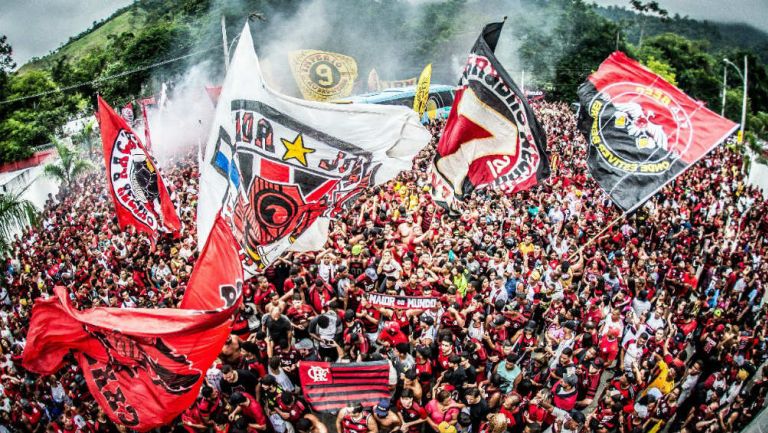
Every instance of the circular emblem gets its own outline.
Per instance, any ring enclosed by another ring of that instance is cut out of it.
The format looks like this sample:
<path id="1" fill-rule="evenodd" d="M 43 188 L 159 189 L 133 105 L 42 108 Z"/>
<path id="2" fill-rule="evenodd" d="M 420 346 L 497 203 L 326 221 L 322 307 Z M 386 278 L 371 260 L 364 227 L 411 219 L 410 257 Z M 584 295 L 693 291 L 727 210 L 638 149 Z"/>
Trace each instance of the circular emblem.
<path id="1" fill-rule="evenodd" d="M 327 99 L 348 94 L 352 89 L 357 73 L 357 67 L 353 59 L 339 54 L 320 52 L 312 52 L 306 55 L 300 55 L 294 59 L 294 72 L 298 71 L 297 78 L 303 94 L 312 94 L 312 99 Z"/>
<path id="2" fill-rule="evenodd" d="M 606 86 L 594 97 L 588 108 L 593 119 L 591 134 L 592 143 L 605 162 L 625 172 L 654 175 L 667 170 L 689 149 L 693 140 L 693 132 L 689 115 L 674 99 L 658 88 L 630 82 L 621 82 Z"/>
<path id="3" fill-rule="evenodd" d="M 291 197 L 278 190 L 261 190 L 256 193 L 254 197 L 254 206 L 257 211 L 257 216 L 258 222 L 271 229 L 280 229 L 285 227 L 291 223 L 298 209 L 298 203 Z"/>
<path id="4" fill-rule="evenodd" d="M 125 130 L 120 130 L 115 139 L 110 154 L 110 183 L 117 202 L 135 218 L 153 230 L 157 229 L 158 221 L 154 212 L 154 206 L 159 197 L 157 170 L 153 162 L 145 153 L 134 134 Z"/>
<path id="5" fill-rule="evenodd" d="M 310 75 L 310 79 L 320 87 L 326 89 L 336 86 L 340 80 L 340 73 L 338 68 L 333 63 L 326 61 L 319 61 L 311 66 L 309 71 Z"/>

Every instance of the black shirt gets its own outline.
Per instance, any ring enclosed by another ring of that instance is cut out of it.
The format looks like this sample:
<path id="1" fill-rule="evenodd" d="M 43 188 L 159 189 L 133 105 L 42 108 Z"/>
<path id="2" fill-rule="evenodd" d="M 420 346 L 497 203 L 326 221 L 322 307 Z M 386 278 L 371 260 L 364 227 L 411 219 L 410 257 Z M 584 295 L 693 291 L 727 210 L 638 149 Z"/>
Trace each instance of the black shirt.
<path id="1" fill-rule="evenodd" d="M 222 379 L 220 383 L 221 392 L 229 396 L 233 392 L 239 390 L 253 395 L 260 378 L 250 371 L 241 369 L 237 369 L 237 378 L 235 382 L 231 383 L 223 379 Z"/>

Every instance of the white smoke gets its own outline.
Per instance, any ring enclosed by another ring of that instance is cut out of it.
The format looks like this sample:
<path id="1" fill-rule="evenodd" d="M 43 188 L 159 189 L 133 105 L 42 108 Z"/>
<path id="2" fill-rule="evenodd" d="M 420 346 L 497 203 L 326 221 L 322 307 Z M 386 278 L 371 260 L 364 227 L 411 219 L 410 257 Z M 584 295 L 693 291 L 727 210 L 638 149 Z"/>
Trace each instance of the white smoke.
<path id="1" fill-rule="evenodd" d="M 148 114 L 153 153 L 161 164 L 204 144 L 213 118 L 214 106 L 205 89 L 215 82 L 210 74 L 211 66 L 209 62 L 203 62 L 192 67 L 175 83 L 170 87 L 167 102 L 164 107 L 156 107 L 149 110 Z"/>

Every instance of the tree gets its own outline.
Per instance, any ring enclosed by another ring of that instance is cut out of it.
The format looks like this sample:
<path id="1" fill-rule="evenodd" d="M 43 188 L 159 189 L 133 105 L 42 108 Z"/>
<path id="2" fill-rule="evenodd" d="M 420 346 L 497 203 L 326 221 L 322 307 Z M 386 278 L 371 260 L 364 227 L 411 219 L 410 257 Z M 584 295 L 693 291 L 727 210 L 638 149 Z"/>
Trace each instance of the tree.
<path id="1" fill-rule="evenodd" d="M 630 0 L 630 4 L 634 10 L 638 12 L 638 16 L 640 29 L 640 33 L 638 42 L 638 46 L 642 48 L 646 19 L 647 16 L 653 16 L 665 19 L 668 17 L 668 11 L 660 7 L 658 1 L 649 1 L 645 2 L 638 0 Z"/>
<path id="2" fill-rule="evenodd" d="M 76 140 L 82 144 L 87 148 L 89 157 L 93 154 L 93 142 L 95 127 L 95 120 L 90 120 L 84 124 L 83 129 L 75 136 Z"/>
<path id="3" fill-rule="evenodd" d="M 89 160 L 81 158 L 80 150 L 72 146 L 60 141 L 54 141 L 58 152 L 59 160 L 48 164 L 44 168 L 45 175 L 58 180 L 66 188 L 80 175 L 91 170 L 96 166 Z"/>
<path id="4" fill-rule="evenodd" d="M 662 60 L 657 59 L 651 55 L 646 59 L 642 61 L 643 64 L 655 73 L 671 84 L 677 86 L 676 73 L 674 69 L 669 64 Z"/>
<path id="5" fill-rule="evenodd" d="M 4 256 L 9 253 L 13 235 L 25 226 L 37 224 L 38 218 L 38 214 L 37 210 L 31 202 L 20 197 L 24 191 L 17 193 L 10 193 L 0 194 L 0 256 Z"/>

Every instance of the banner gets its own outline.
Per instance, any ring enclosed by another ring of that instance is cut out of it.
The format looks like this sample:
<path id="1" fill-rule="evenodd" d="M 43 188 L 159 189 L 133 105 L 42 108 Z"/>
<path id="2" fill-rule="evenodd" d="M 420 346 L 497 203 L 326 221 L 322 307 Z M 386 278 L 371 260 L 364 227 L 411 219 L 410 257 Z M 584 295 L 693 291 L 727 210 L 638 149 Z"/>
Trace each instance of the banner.
<path id="1" fill-rule="evenodd" d="M 184 298 L 185 305 L 194 309 L 96 308 L 80 311 L 71 306 L 65 287 L 55 287 L 55 296 L 35 301 L 23 356 L 23 365 L 27 370 L 44 375 L 53 374 L 63 366 L 65 357 L 72 352 L 82 369 L 89 390 L 110 420 L 135 430 L 144 431 L 169 423 L 194 402 L 207 370 L 216 358 L 230 333 L 233 315 L 240 305 L 243 276 L 235 241 L 225 224 L 220 219 L 195 268 Z"/>
<path id="2" fill-rule="evenodd" d="M 133 103 L 129 101 L 130 102 L 126 103 L 121 110 L 121 115 L 124 120 L 129 124 L 132 124 L 134 119 Z"/>
<path id="3" fill-rule="evenodd" d="M 123 119 L 99 96 L 98 101 L 98 116 L 105 160 L 108 188 L 113 198 L 120 227 L 133 226 L 138 231 L 147 233 L 152 240 L 156 239 L 158 230 L 161 224 L 169 231 L 178 233 L 181 225 L 177 212 L 154 159 Z"/>
<path id="4" fill-rule="evenodd" d="M 402 88 L 417 85 L 417 77 L 407 78 L 409 79 L 386 81 L 379 81 L 380 86 L 379 90 L 382 90 L 392 88 Z"/>
<path id="5" fill-rule="evenodd" d="M 328 219 L 344 211 L 356 196 L 366 188 L 393 179 L 400 171 L 411 169 L 413 157 L 428 143 L 430 136 L 413 111 L 406 107 L 365 104 L 342 105 L 302 100 L 285 96 L 269 88 L 263 79 L 247 25 L 240 38 L 222 89 L 201 172 L 200 196 L 198 206 L 198 232 L 203 245 L 220 207 L 241 246 L 247 277 L 262 270 L 295 243 L 305 250 L 320 249 L 327 239 Z"/>
<path id="6" fill-rule="evenodd" d="M 336 53 L 314 50 L 299 50 L 290 52 L 289 58 L 292 72 L 301 93 L 306 100 L 326 101 L 349 96 L 352 92 L 357 75 L 357 63 L 352 57 Z"/>
<path id="7" fill-rule="evenodd" d="M 420 117 L 423 115 L 427 107 L 427 102 L 429 98 L 429 92 L 432 69 L 432 65 L 428 64 L 421 73 L 418 82 L 415 93 L 413 107 L 414 111 L 418 113 Z"/>
<path id="8" fill-rule="evenodd" d="M 621 52 L 613 52 L 578 90 L 581 105 L 579 126 L 589 143 L 588 164 L 591 174 L 600 186 L 623 211 L 628 212 L 635 209 L 734 132 L 738 125 L 708 110 L 702 102 L 693 99 Z"/>
<path id="9" fill-rule="evenodd" d="M 367 84 L 367 88 L 368 92 L 375 92 L 380 90 L 380 81 L 377 73 L 375 69 L 371 69 L 368 76 Z"/>
<path id="10" fill-rule="evenodd" d="M 433 308 L 439 304 L 439 298 L 427 297 L 414 297 L 391 295 L 372 293 L 368 295 L 368 299 L 371 304 L 376 307 L 381 307 L 393 309 L 421 309 L 425 310 Z"/>
<path id="11" fill-rule="evenodd" d="M 386 399 L 390 398 L 389 383 L 389 364 L 385 361 L 353 363 L 337 363 L 302 361 L 299 364 L 299 373 L 302 390 L 307 401 L 315 411 L 334 411 L 358 403 L 369 407 L 377 404 L 380 399 Z"/>
<path id="12" fill-rule="evenodd" d="M 145 139 L 146 148 L 150 151 L 152 147 L 149 126 L 147 111 L 147 107 L 151 105 L 158 105 L 153 95 L 152 97 L 142 99 L 138 101 L 140 106 L 141 106 L 144 125 Z"/>
<path id="13" fill-rule="evenodd" d="M 545 133 L 528 104 L 525 97 L 496 58 L 494 52 L 504 22 L 487 24 L 473 47 L 459 83 L 445 129 L 438 144 L 433 166 L 433 196 L 437 203 L 449 208 L 454 197 L 462 200 L 476 188 L 492 185 L 510 193 L 529 188 L 547 178 L 550 174 Z"/>

